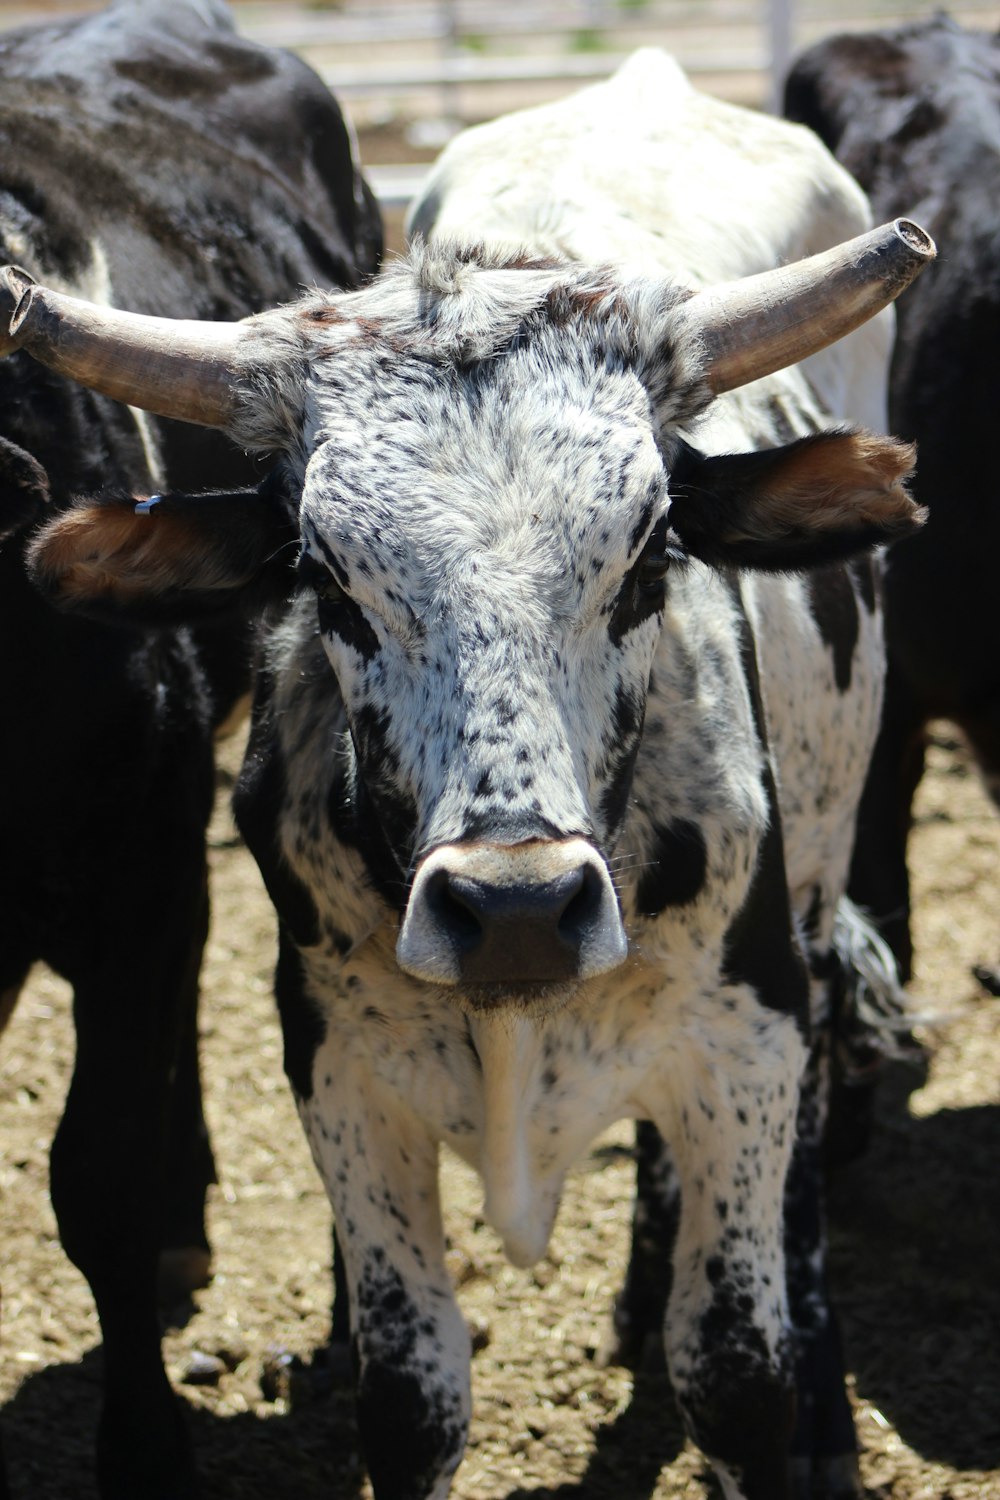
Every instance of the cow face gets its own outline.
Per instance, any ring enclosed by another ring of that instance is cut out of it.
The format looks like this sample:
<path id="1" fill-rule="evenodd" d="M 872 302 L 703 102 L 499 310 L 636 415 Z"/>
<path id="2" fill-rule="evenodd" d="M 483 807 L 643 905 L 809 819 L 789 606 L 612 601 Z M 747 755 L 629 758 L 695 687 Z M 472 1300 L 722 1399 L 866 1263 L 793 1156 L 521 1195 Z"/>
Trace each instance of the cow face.
<path id="1" fill-rule="evenodd" d="M 144 591 L 210 601 L 267 573 L 294 517 L 301 540 L 300 582 L 316 591 L 318 627 L 345 702 L 354 745 L 353 790 L 362 824 L 377 825 L 407 890 L 397 949 L 400 966 L 421 979 L 452 986 L 472 1002 L 525 995 L 549 1006 L 583 980 L 620 964 L 627 946 L 608 864 L 623 821 L 670 574 L 694 557 L 725 566 L 793 567 L 833 558 L 912 528 L 918 518 L 900 483 L 911 456 L 895 444 L 852 433 L 825 434 L 764 453 L 703 459 L 678 436 L 711 400 L 703 342 L 684 314 L 685 292 L 662 282 L 623 285 L 607 273 L 568 266 L 492 264 L 441 251 L 424 253 L 363 292 L 305 303 L 252 324 L 267 359 L 236 400 L 217 398 L 232 432 L 247 445 L 284 448 L 293 504 L 275 500 L 276 526 L 261 522 L 266 493 L 247 501 L 255 521 L 238 532 L 227 520 L 239 497 L 215 497 L 204 523 L 188 498 L 166 496 L 144 517 L 93 506 L 65 519 L 34 548 L 36 578 L 58 597 L 130 607 Z"/>
<path id="2" fill-rule="evenodd" d="M 362 782 L 403 873 L 414 874 L 398 947 L 401 965 L 423 978 L 470 983 L 551 983 L 603 972 L 622 960 L 627 947 L 606 862 L 624 818 L 669 567 L 684 556 L 669 529 L 666 472 L 653 436 L 648 394 L 635 371 L 542 327 L 503 356 L 461 369 L 428 369 L 405 358 L 382 375 L 380 410 L 352 400 L 342 373 L 322 398 L 337 413 L 335 433 L 310 458 L 302 497 L 300 577 L 316 591 L 320 632 L 345 700 Z"/>

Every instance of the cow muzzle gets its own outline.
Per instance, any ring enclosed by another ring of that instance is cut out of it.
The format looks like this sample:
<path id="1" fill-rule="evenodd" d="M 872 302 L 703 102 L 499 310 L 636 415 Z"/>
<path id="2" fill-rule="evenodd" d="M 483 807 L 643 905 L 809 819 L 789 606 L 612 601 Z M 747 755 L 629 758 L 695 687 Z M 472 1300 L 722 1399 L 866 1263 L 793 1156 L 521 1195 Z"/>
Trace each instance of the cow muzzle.
<path id="1" fill-rule="evenodd" d="M 449 844 L 434 850 L 418 868 L 397 944 L 397 961 L 406 972 L 428 982 L 529 996 L 537 987 L 582 980 L 614 969 L 626 958 L 627 942 L 617 898 L 605 863 L 594 848 L 581 838 L 551 841 L 535 840 L 515 845 Z"/>

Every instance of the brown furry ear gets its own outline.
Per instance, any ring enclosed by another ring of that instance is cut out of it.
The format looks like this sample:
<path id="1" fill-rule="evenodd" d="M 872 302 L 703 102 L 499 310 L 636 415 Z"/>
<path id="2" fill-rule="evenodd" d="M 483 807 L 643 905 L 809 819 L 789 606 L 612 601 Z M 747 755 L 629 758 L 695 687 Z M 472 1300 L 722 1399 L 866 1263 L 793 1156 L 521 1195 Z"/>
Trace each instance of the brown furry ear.
<path id="1" fill-rule="evenodd" d="M 298 532 L 264 486 L 257 490 L 197 495 L 169 494 L 138 503 L 133 496 L 105 496 L 81 500 L 40 530 L 27 552 L 28 570 L 37 587 L 57 605 L 102 617 L 123 617 L 146 623 L 194 621 L 259 602 L 267 584 L 276 584 L 278 593 L 287 595 Z"/>
<path id="2" fill-rule="evenodd" d="M 910 498 L 904 484 L 914 468 L 914 446 L 858 429 L 811 435 L 783 447 L 751 453 L 707 457 L 686 449 L 671 479 L 670 522 L 692 554 L 715 565 L 786 571 L 832 562 L 912 533 L 922 524 L 926 513 Z"/>

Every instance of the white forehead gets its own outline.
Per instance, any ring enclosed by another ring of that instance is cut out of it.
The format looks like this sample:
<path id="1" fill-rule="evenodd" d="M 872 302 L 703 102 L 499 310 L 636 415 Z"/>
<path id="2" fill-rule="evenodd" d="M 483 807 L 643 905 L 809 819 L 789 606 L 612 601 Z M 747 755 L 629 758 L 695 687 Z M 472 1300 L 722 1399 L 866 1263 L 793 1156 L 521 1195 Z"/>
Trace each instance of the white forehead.
<path id="1" fill-rule="evenodd" d="M 323 436 L 307 469 L 304 503 L 309 518 L 330 517 L 387 499 L 403 525 L 421 527 L 462 519 L 488 546 L 500 527 L 496 506 L 502 503 L 505 522 L 519 513 L 561 515 L 582 495 L 601 510 L 621 513 L 662 474 L 644 389 L 631 372 L 583 372 L 569 364 L 559 368 L 529 350 L 499 357 L 490 367 L 461 373 L 433 371 L 430 379 L 417 378 L 406 363 L 369 381 L 359 372 L 370 399 L 346 403 L 342 393 L 324 392 L 316 400 L 324 409 Z"/>
<path id="2" fill-rule="evenodd" d="M 598 579 L 625 566 L 666 504 L 666 477 L 654 433 L 648 393 L 601 320 L 566 322 L 537 313 L 537 288 L 511 321 L 494 288 L 487 286 L 491 324 L 470 297 L 457 294 L 431 322 L 427 342 L 409 338 L 402 307 L 394 326 L 394 309 L 356 316 L 359 302 L 344 298 L 337 307 L 348 319 L 331 330 L 337 354 L 313 362 L 310 395 L 311 456 L 305 473 L 300 520 L 306 545 L 325 543 L 343 567 L 397 573 L 433 582 L 478 554 L 489 554 L 490 565 L 558 576 L 583 566 Z M 446 315 L 454 321 L 447 338 L 440 325 Z"/>

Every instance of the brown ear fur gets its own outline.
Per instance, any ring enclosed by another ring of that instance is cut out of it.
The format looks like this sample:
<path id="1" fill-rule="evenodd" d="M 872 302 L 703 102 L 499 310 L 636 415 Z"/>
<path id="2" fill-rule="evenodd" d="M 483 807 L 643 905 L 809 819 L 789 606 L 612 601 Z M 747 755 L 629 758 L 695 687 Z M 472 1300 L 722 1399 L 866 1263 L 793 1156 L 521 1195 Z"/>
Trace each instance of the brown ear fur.
<path id="1" fill-rule="evenodd" d="M 919 510 L 905 488 L 904 481 L 912 474 L 916 456 L 915 446 L 865 431 L 851 431 L 832 435 L 818 442 L 792 446 L 770 472 L 762 493 L 756 497 L 761 512 L 755 506 L 745 518 L 745 535 L 770 535 L 801 530 L 849 530 L 861 524 L 896 531 L 900 525 L 908 529 L 917 523 Z"/>
<path id="2" fill-rule="evenodd" d="M 200 545 L 196 531 L 181 515 L 157 515 L 157 506 L 147 515 L 135 515 L 134 501 L 115 507 L 98 504 L 84 504 L 50 522 L 31 543 L 28 563 L 37 584 L 69 607 L 107 598 L 122 603 L 150 594 L 154 595 L 177 589 L 226 586 Z"/>
<path id="3" fill-rule="evenodd" d="M 904 484 L 914 468 L 914 446 L 860 430 L 815 434 L 783 447 L 748 454 L 711 457 L 688 454 L 680 470 L 670 521 L 694 554 L 716 564 L 781 570 L 801 568 L 836 560 L 914 532 L 925 520 L 925 513 L 910 497 Z"/>
<path id="4" fill-rule="evenodd" d="M 193 620 L 257 602 L 266 588 L 283 595 L 288 593 L 288 566 L 294 561 L 297 533 L 286 512 L 265 485 L 256 490 L 198 495 L 168 494 L 158 499 L 147 513 L 137 514 L 134 496 L 84 499 L 43 527 L 30 543 L 26 561 L 35 584 L 57 605 L 100 615 L 130 616 L 140 622 Z"/>

